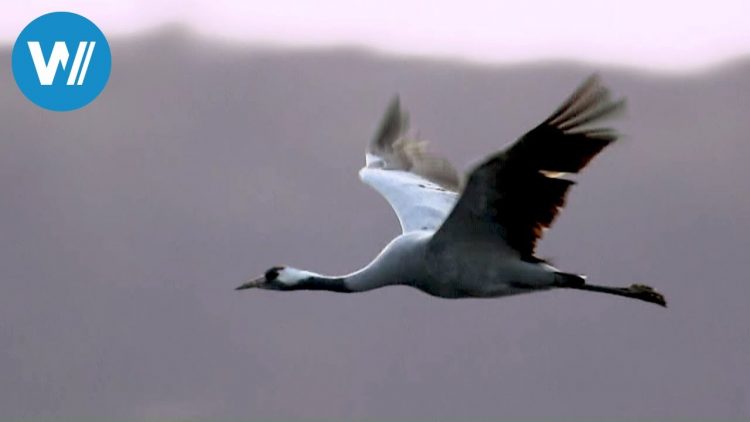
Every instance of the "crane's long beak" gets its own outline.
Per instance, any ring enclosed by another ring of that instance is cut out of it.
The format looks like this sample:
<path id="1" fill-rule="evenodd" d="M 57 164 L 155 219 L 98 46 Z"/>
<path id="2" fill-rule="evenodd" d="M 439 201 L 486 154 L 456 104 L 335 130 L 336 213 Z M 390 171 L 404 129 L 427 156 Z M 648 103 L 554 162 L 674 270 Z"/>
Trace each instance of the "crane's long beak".
<path id="1" fill-rule="evenodd" d="M 256 288 L 263 284 L 265 281 L 265 277 L 260 277 L 255 279 L 241 285 L 235 288 L 235 290 L 243 290 L 252 288 Z"/>

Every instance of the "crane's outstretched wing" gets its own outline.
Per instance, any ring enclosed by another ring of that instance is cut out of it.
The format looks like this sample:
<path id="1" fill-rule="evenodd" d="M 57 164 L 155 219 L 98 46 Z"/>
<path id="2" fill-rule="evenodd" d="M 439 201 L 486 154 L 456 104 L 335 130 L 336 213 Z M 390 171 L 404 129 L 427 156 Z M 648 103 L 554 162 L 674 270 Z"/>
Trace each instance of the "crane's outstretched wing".
<path id="1" fill-rule="evenodd" d="M 590 124 L 609 115 L 623 107 L 624 100 L 612 101 L 608 90 L 602 86 L 595 75 L 584 82 L 562 106 L 541 124 L 523 136 L 508 148 L 491 156 L 471 172 L 465 189 L 454 209 L 434 237 L 433 241 L 440 239 L 447 241 L 469 237 L 499 236 L 524 259 L 533 262 L 540 260 L 534 256 L 535 245 L 545 229 L 551 225 L 559 211 L 564 205 L 567 192 L 575 182 L 558 177 L 562 173 L 577 173 L 604 148 L 617 139 L 617 134 L 613 130 L 604 128 L 585 128 Z"/>
<path id="2" fill-rule="evenodd" d="M 426 142 L 406 137 L 408 126 L 408 115 L 401 111 L 399 100 L 395 98 L 391 103 L 375 136 L 368 147 L 366 155 L 366 166 L 360 170 L 359 175 L 362 181 L 377 190 L 390 204 L 396 213 L 404 233 L 415 230 L 435 230 L 441 225 L 457 201 L 461 183 L 457 172 L 446 159 L 426 152 Z"/>

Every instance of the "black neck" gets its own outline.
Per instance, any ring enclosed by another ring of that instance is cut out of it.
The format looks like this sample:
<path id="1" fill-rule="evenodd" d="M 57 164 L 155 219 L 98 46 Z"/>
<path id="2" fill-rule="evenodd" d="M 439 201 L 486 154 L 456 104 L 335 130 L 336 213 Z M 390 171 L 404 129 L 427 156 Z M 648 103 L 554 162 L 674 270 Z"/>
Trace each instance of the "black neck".
<path id="1" fill-rule="evenodd" d="M 345 293 L 354 292 L 346 286 L 344 277 L 324 277 L 311 277 L 304 279 L 292 286 L 291 290 L 321 290 Z"/>

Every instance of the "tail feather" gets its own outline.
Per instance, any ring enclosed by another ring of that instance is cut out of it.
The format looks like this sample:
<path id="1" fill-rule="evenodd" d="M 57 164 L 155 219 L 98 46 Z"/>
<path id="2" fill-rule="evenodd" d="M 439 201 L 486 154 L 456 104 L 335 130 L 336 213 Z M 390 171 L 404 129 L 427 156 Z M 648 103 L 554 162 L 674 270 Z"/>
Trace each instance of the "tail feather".
<path id="1" fill-rule="evenodd" d="M 582 275 L 570 273 L 560 272 L 555 272 L 555 285 L 558 287 L 562 287 L 573 288 L 585 285 L 586 277 Z"/>

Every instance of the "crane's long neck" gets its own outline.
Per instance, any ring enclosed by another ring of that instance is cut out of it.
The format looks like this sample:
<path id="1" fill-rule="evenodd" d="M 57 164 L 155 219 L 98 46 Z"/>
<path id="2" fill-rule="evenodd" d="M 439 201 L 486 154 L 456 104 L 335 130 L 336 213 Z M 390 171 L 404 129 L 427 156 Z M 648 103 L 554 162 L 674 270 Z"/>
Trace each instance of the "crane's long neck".
<path id="1" fill-rule="evenodd" d="M 279 275 L 279 279 L 283 282 L 286 277 L 289 281 L 289 290 L 324 290 L 340 292 L 358 292 L 370 290 L 390 285 L 405 284 L 412 284 L 412 280 L 419 273 L 418 269 L 420 261 L 420 247 L 424 245 L 428 237 L 419 233 L 413 233 L 398 237 L 388 244 L 374 260 L 365 267 L 348 275 L 338 276 L 327 276 L 311 272 L 288 268 Z"/>
<path id="2" fill-rule="evenodd" d="M 398 280 L 386 271 L 379 270 L 380 267 L 372 264 L 364 268 L 348 275 L 334 276 L 329 276 L 307 271 L 288 268 L 283 271 L 279 276 L 279 281 L 285 286 L 285 290 L 321 290 L 345 293 L 359 292 L 370 290 L 389 285 L 399 284 Z"/>
<path id="3" fill-rule="evenodd" d="M 348 287 L 346 280 L 346 276 L 328 276 L 306 271 L 298 271 L 303 277 L 286 281 L 281 281 L 287 286 L 287 290 L 321 290 L 345 293 L 354 291 Z"/>

